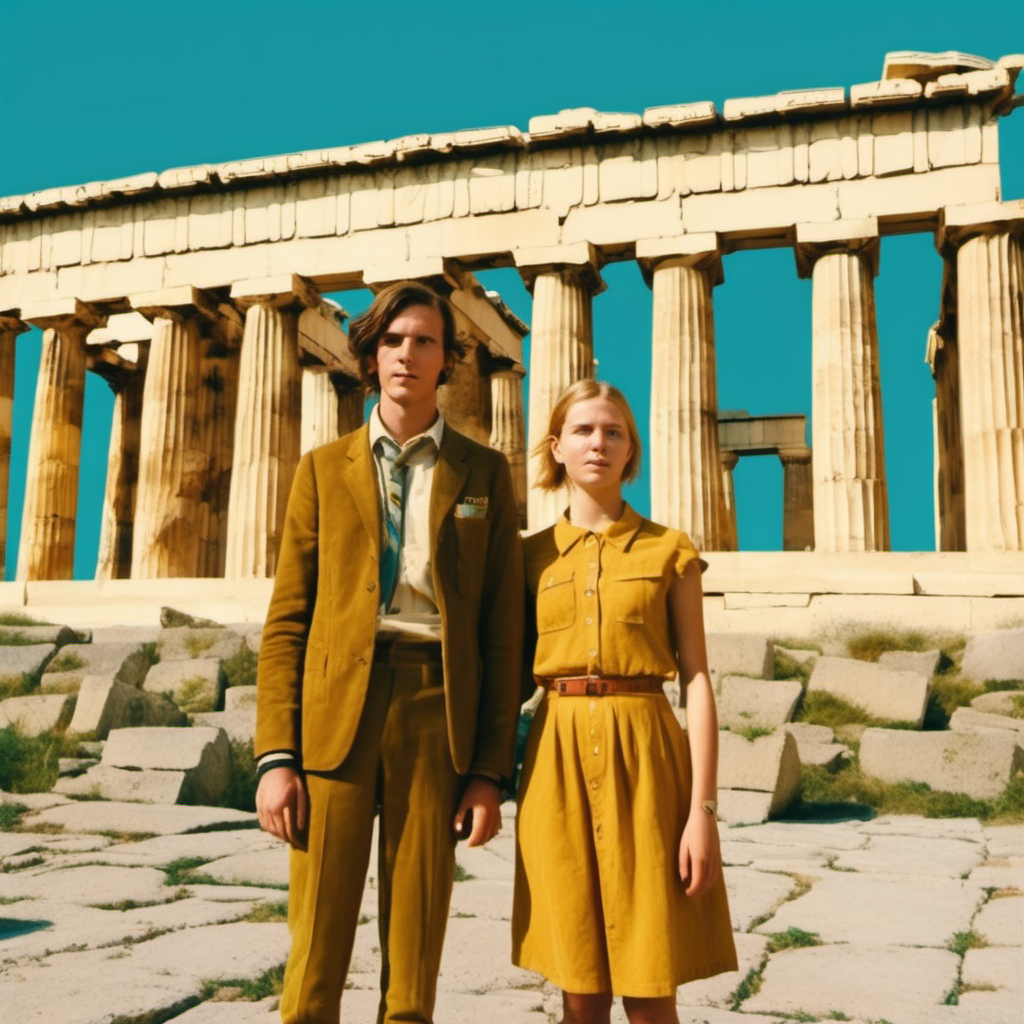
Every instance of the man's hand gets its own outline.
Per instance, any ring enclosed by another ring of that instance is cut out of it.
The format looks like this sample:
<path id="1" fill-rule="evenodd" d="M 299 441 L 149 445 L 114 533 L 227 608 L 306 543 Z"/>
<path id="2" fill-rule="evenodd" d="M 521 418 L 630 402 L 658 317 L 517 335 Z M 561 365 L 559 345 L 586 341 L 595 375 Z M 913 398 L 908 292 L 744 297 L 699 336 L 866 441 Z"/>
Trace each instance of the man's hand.
<path id="1" fill-rule="evenodd" d="M 256 809 L 261 828 L 283 840 L 296 849 L 305 849 L 305 834 L 307 819 L 308 798 L 302 776 L 293 768 L 286 765 L 268 770 L 260 779 L 256 795 Z"/>
<path id="2" fill-rule="evenodd" d="M 453 829 L 457 837 L 461 839 L 468 836 L 467 845 L 471 847 L 483 845 L 497 834 L 501 827 L 500 792 L 498 785 L 491 780 L 480 776 L 472 776 L 468 782 L 455 815 Z"/>

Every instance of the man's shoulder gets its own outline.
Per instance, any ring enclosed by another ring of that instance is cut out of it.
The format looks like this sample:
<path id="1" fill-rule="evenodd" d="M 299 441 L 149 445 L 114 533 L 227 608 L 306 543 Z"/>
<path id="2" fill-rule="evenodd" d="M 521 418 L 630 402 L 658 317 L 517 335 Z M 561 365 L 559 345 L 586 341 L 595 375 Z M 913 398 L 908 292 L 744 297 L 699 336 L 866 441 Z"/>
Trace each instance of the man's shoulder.
<path id="1" fill-rule="evenodd" d="M 507 462 L 506 458 L 503 453 L 452 428 L 450 424 L 446 423 L 442 446 L 449 445 L 463 450 L 467 459 L 489 466 L 498 466 Z"/>
<path id="2" fill-rule="evenodd" d="M 366 424 L 334 440 L 311 449 L 306 455 L 316 463 L 335 460 L 340 457 L 354 453 L 362 446 L 368 446 L 368 432 Z"/>

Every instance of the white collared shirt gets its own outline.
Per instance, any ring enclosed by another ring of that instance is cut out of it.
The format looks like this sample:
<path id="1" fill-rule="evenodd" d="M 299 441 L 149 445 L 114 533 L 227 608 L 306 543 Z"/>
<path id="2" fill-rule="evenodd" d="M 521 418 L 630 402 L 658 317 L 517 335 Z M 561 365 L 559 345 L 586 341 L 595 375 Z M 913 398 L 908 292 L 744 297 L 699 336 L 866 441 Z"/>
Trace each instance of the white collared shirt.
<path id="1" fill-rule="evenodd" d="M 402 545 L 400 551 L 398 578 L 391 606 L 397 610 L 378 617 L 377 634 L 382 637 L 407 636 L 414 639 L 441 639 L 441 620 L 432 578 L 430 520 L 430 503 L 435 467 L 444 429 L 444 417 L 438 412 L 437 420 L 421 436 L 430 436 L 436 444 L 409 459 Z M 377 404 L 371 412 L 368 423 L 369 441 L 377 472 L 379 509 L 383 509 L 385 500 L 380 462 L 375 450 L 376 441 L 383 436 L 394 439 L 383 423 Z M 417 438 L 409 438 L 408 445 Z"/>

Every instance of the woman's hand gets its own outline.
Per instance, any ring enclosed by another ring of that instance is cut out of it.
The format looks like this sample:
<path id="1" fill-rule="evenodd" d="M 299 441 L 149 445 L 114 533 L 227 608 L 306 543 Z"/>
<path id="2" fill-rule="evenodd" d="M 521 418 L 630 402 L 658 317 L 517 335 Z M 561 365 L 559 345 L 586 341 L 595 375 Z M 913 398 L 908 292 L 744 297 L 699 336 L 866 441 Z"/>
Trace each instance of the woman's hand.
<path id="1" fill-rule="evenodd" d="M 721 852 L 716 817 L 701 808 L 691 812 L 683 831 L 679 849 L 679 871 L 687 896 L 696 896 L 707 892 L 717 880 L 721 871 Z"/>

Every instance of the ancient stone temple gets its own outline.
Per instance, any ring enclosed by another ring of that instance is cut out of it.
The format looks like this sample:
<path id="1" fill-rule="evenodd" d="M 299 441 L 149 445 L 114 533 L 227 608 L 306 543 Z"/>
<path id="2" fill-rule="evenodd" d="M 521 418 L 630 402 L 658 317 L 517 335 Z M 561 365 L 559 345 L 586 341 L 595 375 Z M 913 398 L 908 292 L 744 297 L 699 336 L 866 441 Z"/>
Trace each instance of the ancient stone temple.
<path id="1" fill-rule="evenodd" d="M 730 471 L 742 454 L 774 453 L 785 465 L 785 548 L 820 553 L 887 551 L 889 532 L 874 287 L 883 235 L 930 232 L 947 266 L 929 351 L 936 382 L 937 514 L 941 549 L 981 554 L 1024 551 L 1024 201 L 1001 201 L 997 120 L 1020 104 L 1014 90 L 1024 56 L 989 61 L 960 54 L 890 54 L 880 81 L 835 88 L 654 108 L 627 114 L 578 109 L 533 118 L 527 126 L 470 130 L 148 174 L 0 199 L 0 517 L 5 527 L 14 361 L 18 336 L 31 325 L 44 329 L 16 576 L 23 581 L 71 578 L 85 374 L 99 373 L 116 393 L 98 577 L 103 578 L 207 577 L 264 578 L 273 575 L 284 503 L 300 452 L 362 422 L 364 394 L 346 345 L 345 312 L 325 294 L 420 278 L 450 297 L 471 353 L 443 393 L 442 408 L 456 427 L 506 452 L 513 466 L 524 524 L 533 529 L 553 520 L 562 499 L 530 490 L 529 449 L 540 439 L 554 396 L 593 369 L 592 303 L 608 262 L 637 260 L 650 287 L 653 313 L 650 452 L 652 517 L 688 530 L 702 549 L 729 550 L 737 545 Z M 802 415 L 768 422 L 718 415 L 713 294 L 734 251 L 768 247 L 792 249 L 795 273 L 812 280 L 812 430 L 807 446 Z M 534 298 L 528 328 L 473 273 L 493 267 L 516 267 Z M 529 327 L 532 355 L 524 368 L 521 342 Z"/>

